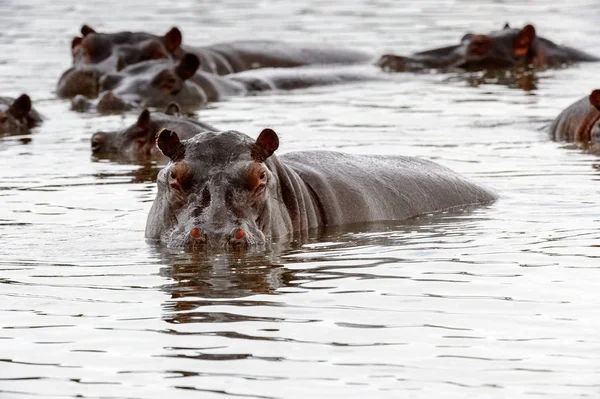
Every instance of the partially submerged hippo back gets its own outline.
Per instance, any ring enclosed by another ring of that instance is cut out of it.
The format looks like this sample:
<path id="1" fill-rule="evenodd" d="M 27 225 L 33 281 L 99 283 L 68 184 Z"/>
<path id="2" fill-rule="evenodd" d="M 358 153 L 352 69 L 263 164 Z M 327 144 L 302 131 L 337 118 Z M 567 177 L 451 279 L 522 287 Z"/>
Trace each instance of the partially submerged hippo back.
<path id="1" fill-rule="evenodd" d="M 149 214 L 146 227 L 146 237 L 175 247 L 192 246 L 254 245 L 264 243 L 267 239 L 282 240 L 295 232 L 305 237 L 309 229 L 322 226 L 375 221 L 404 219 L 427 213 L 464 205 L 490 202 L 496 198 L 494 194 L 450 170 L 432 162 L 410 157 L 388 156 L 352 155 L 326 151 L 289 153 L 278 158 L 273 155 L 279 144 L 277 134 L 270 129 L 264 129 L 256 141 L 239 132 L 205 133 L 182 142 L 174 131 L 164 130 L 159 133 L 156 145 L 172 160 L 159 174 L 157 195 Z"/>
<path id="2" fill-rule="evenodd" d="M 577 101 L 561 112 L 558 117 L 554 120 L 550 128 L 551 137 L 555 140 L 573 141 L 580 142 L 589 142 L 600 143 L 600 90 L 594 90 L 591 94 Z"/>
<path id="3" fill-rule="evenodd" d="M 199 133 L 209 131 L 218 131 L 213 126 L 181 115 L 177 104 L 171 103 L 164 112 L 151 112 L 146 109 L 142 111 L 134 124 L 122 130 L 114 132 L 96 132 L 91 139 L 91 150 L 97 156 L 103 156 L 113 154 L 130 154 L 146 156 L 159 155 L 163 157 L 156 147 L 156 137 L 158 132 L 164 128 L 177 130 L 183 139 L 187 139 Z"/>
<path id="4" fill-rule="evenodd" d="M 41 123 L 42 119 L 40 115 L 32 106 L 30 96 L 23 94 L 16 99 L 8 97 L 0 97 L 0 134 L 21 134 Z"/>
<path id="5" fill-rule="evenodd" d="M 456 68 L 473 71 L 500 69 L 510 68 L 516 66 L 531 66 L 535 68 L 554 67 L 570 63 L 586 61 L 598 61 L 598 58 L 579 50 L 570 47 L 558 45 L 545 38 L 537 36 L 535 29 L 532 25 L 527 25 L 521 29 L 510 28 L 507 23 L 502 30 L 494 31 L 487 35 L 479 34 L 465 34 L 458 45 L 444 47 L 416 53 L 407 57 L 388 54 L 381 57 L 377 64 L 385 70 L 398 72 L 405 71 L 416 71 L 430 69 L 439 69 L 443 70 Z"/>

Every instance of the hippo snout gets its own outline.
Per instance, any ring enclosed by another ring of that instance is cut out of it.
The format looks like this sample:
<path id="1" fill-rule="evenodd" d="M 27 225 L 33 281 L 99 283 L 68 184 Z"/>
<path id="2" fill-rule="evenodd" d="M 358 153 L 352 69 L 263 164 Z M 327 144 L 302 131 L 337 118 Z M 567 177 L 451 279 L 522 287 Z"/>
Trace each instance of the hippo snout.
<path id="1" fill-rule="evenodd" d="M 376 65 L 385 71 L 394 71 L 398 72 L 406 70 L 406 58 L 404 57 L 391 54 L 385 54 L 377 61 Z"/>
<path id="2" fill-rule="evenodd" d="M 212 232 L 208 232 L 205 230 L 194 226 L 190 231 L 188 241 L 189 246 L 194 247 L 201 245 L 207 245 L 210 247 L 222 247 L 230 245 L 236 247 L 247 247 L 249 244 L 248 235 L 244 229 L 240 227 L 235 227 L 226 233 Z"/>
<path id="3" fill-rule="evenodd" d="M 91 149 L 93 153 L 96 153 L 101 152 L 104 146 L 106 138 L 105 133 L 101 132 L 97 132 L 92 136 L 91 141 Z"/>

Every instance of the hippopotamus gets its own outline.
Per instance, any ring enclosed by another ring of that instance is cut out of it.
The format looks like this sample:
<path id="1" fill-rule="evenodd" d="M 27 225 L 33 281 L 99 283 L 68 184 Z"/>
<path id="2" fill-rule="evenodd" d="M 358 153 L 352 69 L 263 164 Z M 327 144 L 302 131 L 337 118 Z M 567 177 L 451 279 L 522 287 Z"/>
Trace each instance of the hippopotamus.
<path id="1" fill-rule="evenodd" d="M 329 151 L 310 151 L 290 152 L 278 157 L 274 154 L 279 146 L 279 138 L 275 131 L 267 127 L 254 139 L 238 131 L 207 132 L 182 141 L 175 131 L 164 129 L 157 135 L 157 146 L 171 161 L 160 171 L 157 180 L 158 190 L 147 219 L 145 235 L 148 240 L 165 244 L 169 246 L 194 248 L 261 245 L 268 241 L 280 242 L 294 236 L 305 239 L 310 228 L 387 220 L 401 220 L 428 213 L 466 205 L 489 203 L 496 199 L 496 194 L 449 169 L 427 160 L 402 156 L 354 155 Z"/>
<path id="2" fill-rule="evenodd" d="M 442 70 L 458 69 L 472 71 L 506 69 L 518 66 L 531 66 L 537 69 L 556 67 L 566 64 L 578 62 L 599 61 L 597 57 L 573 48 L 556 44 L 548 39 L 538 36 L 533 25 L 527 25 L 521 29 L 510 28 L 507 23 L 502 30 L 494 31 L 487 35 L 468 33 L 461 38 L 459 44 L 416 53 L 407 57 L 389 54 L 382 56 L 376 64 L 386 71 L 400 72 L 409 71 L 419 71 L 431 69 Z"/>
<path id="3" fill-rule="evenodd" d="M 339 69 L 306 68 L 290 69 L 268 69 L 221 76 L 198 70 L 201 63 L 196 55 L 188 53 L 177 64 L 167 60 L 153 60 L 132 65 L 119 72 L 105 75 L 100 81 L 100 89 L 103 93 L 96 106 L 99 113 L 111 113 L 125 111 L 133 107 L 163 107 L 174 101 L 185 110 L 197 109 L 210 102 L 215 102 L 234 95 L 243 95 L 254 92 L 280 89 L 287 90 L 342 83 L 375 80 L 389 80 L 387 76 L 376 71 L 368 72 Z M 73 99 L 73 110 L 85 110 L 89 108 L 89 102 L 82 95 Z"/>
<path id="4" fill-rule="evenodd" d="M 172 129 L 178 131 L 182 138 L 186 139 L 204 131 L 218 131 L 213 126 L 181 115 L 179 107 L 176 103 L 171 103 L 164 112 L 151 112 L 146 109 L 142 111 L 134 124 L 124 129 L 114 132 L 97 132 L 91 138 L 91 150 L 96 156 L 110 154 L 130 154 L 146 156 L 163 156 L 156 146 L 156 135 L 163 128 Z"/>
<path id="5" fill-rule="evenodd" d="M 182 35 L 180 30 L 174 27 L 161 37 L 143 32 L 98 33 L 85 24 L 82 28 L 83 37 L 76 37 L 72 42 L 72 51 L 75 65 L 63 73 L 57 86 L 57 93 L 60 97 L 71 98 L 79 94 L 94 99 L 98 94 L 98 81 L 104 74 L 117 71 L 142 61 L 154 59 L 170 59 L 176 61 L 181 59 L 188 53 L 195 54 L 201 61 L 199 70 L 220 75 L 224 75 L 259 68 L 286 68 L 311 65 L 340 64 L 365 64 L 372 60 L 372 55 L 356 50 L 308 44 L 294 44 L 270 40 L 244 40 L 199 47 L 182 45 Z"/>
<path id="6" fill-rule="evenodd" d="M 563 110 L 553 122 L 550 128 L 550 134 L 553 139 L 559 141 L 572 141 L 586 143 L 600 143 L 600 90 L 593 90 L 590 95 L 582 98 Z"/>
<path id="7" fill-rule="evenodd" d="M 0 97 L 0 135 L 7 134 L 22 134 L 26 132 L 30 129 L 38 125 L 42 122 L 42 117 L 36 110 L 32 108 L 32 103 L 30 98 L 27 94 L 23 94 L 16 99 L 8 97 Z"/>

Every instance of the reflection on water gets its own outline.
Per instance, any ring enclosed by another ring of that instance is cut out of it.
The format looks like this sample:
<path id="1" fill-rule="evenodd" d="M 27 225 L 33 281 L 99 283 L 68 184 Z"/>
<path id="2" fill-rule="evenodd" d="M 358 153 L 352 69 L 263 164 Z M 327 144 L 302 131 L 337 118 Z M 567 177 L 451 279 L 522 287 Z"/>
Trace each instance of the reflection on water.
<path id="1" fill-rule="evenodd" d="M 220 398 L 225 397 L 277 398 L 382 397 L 507 398 L 600 396 L 599 305 L 597 286 L 600 254 L 599 155 L 594 147 L 550 141 L 545 129 L 560 111 L 595 88 L 598 63 L 517 75 L 407 73 L 394 76 L 394 82 L 371 82 L 236 98 L 204 108 L 198 116 L 207 123 L 256 135 L 267 125 L 279 133 L 282 150 L 331 149 L 348 152 L 411 155 L 432 159 L 495 189 L 502 197 L 490 206 L 432 215 L 401 222 L 336 227 L 312 231 L 308 240 L 252 251 L 200 253 L 173 251 L 145 243 L 143 227 L 156 190 L 154 181 L 161 166 L 157 159 L 101 158 L 91 156 L 90 137 L 96 131 L 117 131 L 135 122 L 138 113 L 104 117 L 71 112 L 69 102 L 56 99 L 53 91 L 60 72 L 70 66 L 70 41 L 84 22 L 104 31 L 126 29 L 162 32 L 177 24 L 194 45 L 246 38 L 279 38 L 295 42 L 316 41 L 359 48 L 378 54 L 402 54 L 445 45 L 468 31 L 485 32 L 509 22 L 516 25 L 533 22 L 541 36 L 600 55 L 597 26 L 600 4 L 582 0 L 558 6 L 535 0 L 508 3 L 459 1 L 400 4 L 386 1 L 318 2 L 172 2 L 168 4 L 81 2 L 0 2 L 0 78 L 1 96 L 29 93 L 46 120 L 27 135 L 0 137 L 0 367 L 0 397 Z"/>

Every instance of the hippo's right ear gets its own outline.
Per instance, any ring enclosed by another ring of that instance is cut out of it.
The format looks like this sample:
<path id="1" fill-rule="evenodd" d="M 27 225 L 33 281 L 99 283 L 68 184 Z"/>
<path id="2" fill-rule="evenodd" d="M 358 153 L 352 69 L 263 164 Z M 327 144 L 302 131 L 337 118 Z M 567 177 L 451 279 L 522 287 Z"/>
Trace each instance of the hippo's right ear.
<path id="1" fill-rule="evenodd" d="M 519 32 L 514 42 L 513 47 L 513 52 L 515 56 L 519 57 L 527 55 L 532 44 L 536 37 L 536 33 L 535 29 L 532 25 L 528 24 Z"/>
<path id="2" fill-rule="evenodd" d="M 191 53 L 186 53 L 180 61 L 175 70 L 177 74 L 181 79 L 186 80 L 190 78 L 195 74 L 197 70 L 200 65 L 200 61 L 198 57 Z"/>
<path id="3" fill-rule="evenodd" d="M 23 94 L 16 99 L 10 107 L 9 111 L 15 118 L 20 119 L 27 117 L 27 116 L 31 110 L 32 106 L 31 100 L 29 96 L 25 94 Z"/>
<path id="4" fill-rule="evenodd" d="M 596 89 L 590 94 L 589 99 L 590 104 L 600 111 L 600 89 Z"/>
<path id="5" fill-rule="evenodd" d="M 149 109 L 144 109 L 140 114 L 136 123 L 140 129 L 144 130 L 148 129 L 148 128 L 150 124 L 150 111 L 147 110 Z"/>
<path id="6" fill-rule="evenodd" d="M 87 36 L 87 35 L 92 33 L 96 33 L 96 31 L 92 28 L 86 24 L 84 24 L 81 28 L 81 33 L 83 36 L 83 37 Z"/>
<path id="7" fill-rule="evenodd" d="M 182 33 L 177 27 L 173 27 L 164 35 L 163 40 L 165 44 L 168 51 L 172 53 L 179 49 L 182 43 Z"/>
<path id="8" fill-rule="evenodd" d="M 171 102 L 167 107 L 165 111 L 165 114 L 173 116 L 180 116 L 181 112 L 179 105 L 175 102 Z"/>
<path id="9" fill-rule="evenodd" d="M 82 37 L 77 36 L 73 38 L 71 45 L 71 49 L 73 50 L 82 43 L 83 39 Z"/>
<path id="10" fill-rule="evenodd" d="M 272 155 L 278 148 L 279 144 L 278 136 L 275 131 L 269 128 L 265 128 L 259 135 L 253 147 L 252 152 L 252 156 L 254 160 L 258 162 L 262 162 Z"/>
<path id="11" fill-rule="evenodd" d="M 181 161 L 185 156 L 185 146 L 181 142 L 176 132 L 164 128 L 157 134 L 156 141 L 157 146 L 165 156 L 169 157 L 173 162 Z"/>

